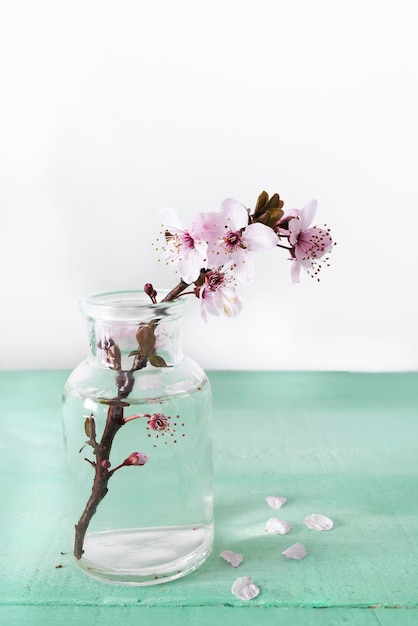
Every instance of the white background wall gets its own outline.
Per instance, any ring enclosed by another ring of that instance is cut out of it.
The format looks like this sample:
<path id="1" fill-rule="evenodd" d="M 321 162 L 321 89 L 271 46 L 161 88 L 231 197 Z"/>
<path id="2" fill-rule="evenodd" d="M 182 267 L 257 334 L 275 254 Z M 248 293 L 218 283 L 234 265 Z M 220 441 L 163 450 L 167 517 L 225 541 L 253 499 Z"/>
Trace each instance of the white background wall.
<path id="1" fill-rule="evenodd" d="M 146 281 L 169 288 L 178 278 L 160 262 L 151 245 L 159 233 L 158 209 L 163 206 L 177 207 L 185 222 L 198 211 L 217 210 L 221 201 L 229 195 L 252 207 L 260 190 L 280 193 L 289 208 L 300 207 L 312 197 L 319 200 L 318 223 L 327 222 L 338 244 L 319 285 L 304 275 L 299 286 L 290 284 L 290 263 L 278 249 L 257 257 L 255 284 L 239 290 L 245 306 L 238 319 L 212 318 L 207 326 L 200 319 L 196 300 L 187 315 L 186 350 L 206 368 L 253 368 L 394 370 L 415 369 L 418 363 L 416 284 L 417 197 L 418 37 L 413 2 L 376 0 L 208 1 L 26 1 L 13 0 L 0 8 L 0 313 L 1 319 L 0 368 L 71 368 L 84 357 L 86 342 L 77 297 L 102 290 L 141 288 Z"/>

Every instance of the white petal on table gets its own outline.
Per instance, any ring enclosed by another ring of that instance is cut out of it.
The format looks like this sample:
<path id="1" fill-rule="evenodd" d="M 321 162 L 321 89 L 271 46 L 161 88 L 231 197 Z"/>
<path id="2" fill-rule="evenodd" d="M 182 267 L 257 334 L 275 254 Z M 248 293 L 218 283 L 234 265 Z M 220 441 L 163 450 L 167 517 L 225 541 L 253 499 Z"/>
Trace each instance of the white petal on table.
<path id="1" fill-rule="evenodd" d="M 308 528 L 318 531 L 330 531 L 333 527 L 333 521 L 329 518 L 323 515 L 319 514 L 311 514 L 303 520 L 303 521 Z"/>
<path id="2" fill-rule="evenodd" d="M 220 555 L 223 559 L 229 563 L 235 568 L 239 566 L 243 561 L 244 560 L 242 555 L 234 552 L 226 550 L 222 552 L 221 551 Z"/>
<path id="3" fill-rule="evenodd" d="M 295 543 L 284 551 L 281 554 L 287 558 L 298 560 L 304 559 L 306 557 L 307 553 L 306 549 L 304 545 L 300 543 Z"/>
<path id="4" fill-rule="evenodd" d="M 291 524 L 283 520 L 276 518 L 270 518 L 267 522 L 265 527 L 265 531 L 272 534 L 278 534 L 283 535 L 289 532 L 292 528 Z"/>
<path id="5" fill-rule="evenodd" d="M 282 505 L 286 502 L 286 498 L 284 497 L 273 496 L 269 496 L 265 498 L 265 499 L 268 505 L 273 509 L 280 509 Z"/>
<path id="6" fill-rule="evenodd" d="M 242 600 L 246 601 L 258 596 L 259 592 L 259 588 L 252 581 L 250 577 L 239 577 L 234 583 L 230 591 L 237 597 Z"/>

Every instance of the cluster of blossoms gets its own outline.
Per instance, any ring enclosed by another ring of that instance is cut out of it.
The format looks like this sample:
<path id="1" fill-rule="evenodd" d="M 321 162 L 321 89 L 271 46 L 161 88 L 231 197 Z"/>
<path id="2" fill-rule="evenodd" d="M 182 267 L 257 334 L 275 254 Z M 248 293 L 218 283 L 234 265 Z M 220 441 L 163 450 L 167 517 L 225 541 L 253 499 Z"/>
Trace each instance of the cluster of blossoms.
<path id="1" fill-rule="evenodd" d="M 235 199 L 225 199 L 218 212 L 198 213 L 185 230 L 172 209 L 162 211 L 165 233 L 164 255 L 167 263 L 172 263 L 178 271 L 182 280 L 164 297 L 163 302 L 172 300 L 181 295 L 192 294 L 199 298 L 202 317 L 206 321 L 208 314 L 234 316 L 241 310 L 241 303 L 236 292 L 236 282 L 251 283 L 254 273 L 254 253 L 276 247 L 287 250 L 291 265 L 292 282 L 299 282 L 301 268 L 317 278 L 323 262 L 328 263 L 328 255 L 334 244 L 328 228 L 312 225 L 317 207 L 316 201 L 311 201 L 300 210 L 296 209 L 285 212 L 279 195 L 275 194 L 270 198 L 264 190 L 259 196 L 253 212 Z M 98 505 L 106 494 L 108 481 L 115 472 L 125 466 L 144 466 L 148 461 L 147 455 L 141 452 L 133 452 L 112 470 L 109 458 L 114 436 L 119 428 L 130 421 L 142 418 L 146 419 L 148 435 L 177 443 L 178 415 L 173 418 L 160 413 L 123 416 L 126 400 L 133 388 L 135 380 L 133 374 L 149 365 L 158 368 L 170 367 L 159 352 L 158 336 L 156 332 L 159 319 L 139 324 L 136 334 L 137 347 L 128 354 L 134 359 L 129 370 L 124 369 L 122 363 L 122 351 L 115 338 L 104 335 L 97 343 L 105 365 L 116 372 L 117 398 L 102 403 L 110 405 L 101 441 L 97 442 L 95 420 L 92 414 L 85 419 L 84 427 L 87 438 L 79 453 L 88 445 L 92 446 L 96 461 L 84 459 L 96 470 L 92 493 L 76 526 L 74 554 L 78 560 L 82 557 L 85 534 Z M 249 578 L 241 578 L 232 592 L 245 600 L 259 592 Z M 291 529 L 282 520 L 272 519 L 266 528 L 267 532 L 280 533 Z M 145 283 L 144 290 L 153 304 L 157 303 L 157 293 L 151 283 Z M 302 558 L 299 548 L 292 558 Z M 275 504 L 284 499 L 276 498 Z"/>
<path id="2" fill-rule="evenodd" d="M 287 249 L 292 263 L 291 275 L 293 282 L 299 282 L 301 268 L 317 278 L 323 262 L 328 263 L 328 255 L 334 245 L 329 230 L 325 227 L 311 226 L 318 206 L 315 200 L 309 202 L 301 210 L 295 209 L 285 212 L 282 208 L 284 203 L 276 193 L 270 198 L 265 191 L 259 197 L 253 213 L 238 201 L 230 198 L 223 201 L 219 212 L 198 213 L 185 230 L 179 221 L 175 210 L 167 209 L 161 211 L 165 233 L 164 257 L 167 263 L 173 263 L 179 271 L 182 281 L 180 292 L 190 285 L 194 285 L 192 292 L 200 299 L 202 317 L 206 320 L 208 314 L 234 316 L 241 310 L 241 303 L 236 293 L 236 282 L 251 283 L 254 273 L 253 253 L 277 247 Z M 154 301 L 156 294 L 151 285 L 147 284 L 150 298 Z"/>

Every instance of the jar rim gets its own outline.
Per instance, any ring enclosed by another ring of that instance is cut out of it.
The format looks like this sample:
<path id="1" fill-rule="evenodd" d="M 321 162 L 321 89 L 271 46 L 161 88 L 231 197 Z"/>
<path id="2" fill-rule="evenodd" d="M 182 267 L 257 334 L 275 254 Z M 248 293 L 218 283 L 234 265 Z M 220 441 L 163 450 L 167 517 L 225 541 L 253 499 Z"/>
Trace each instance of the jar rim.
<path id="1" fill-rule="evenodd" d="M 106 320 L 143 321 L 147 319 L 154 319 L 157 317 L 169 317 L 172 319 L 179 316 L 183 313 L 186 303 L 184 298 L 178 298 L 165 302 L 152 303 L 148 295 L 142 290 L 120 290 L 116 291 L 100 292 L 79 298 L 79 307 L 82 313 L 89 318 Z M 170 291 L 162 289 L 157 291 L 160 298 L 165 297 Z"/>

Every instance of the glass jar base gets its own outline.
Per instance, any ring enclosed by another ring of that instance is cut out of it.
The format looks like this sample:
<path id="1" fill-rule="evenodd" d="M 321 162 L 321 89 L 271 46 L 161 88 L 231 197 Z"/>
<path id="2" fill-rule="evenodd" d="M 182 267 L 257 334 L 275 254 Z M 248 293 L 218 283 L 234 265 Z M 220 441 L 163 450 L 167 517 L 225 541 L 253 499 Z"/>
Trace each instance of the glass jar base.
<path id="1" fill-rule="evenodd" d="M 213 540 L 213 525 L 198 525 L 194 526 L 181 526 L 123 529 L 90 533 L 86 537 L 84 545 L 84 555 L 77 563 L 89 575 L 104 582 L 122 585 L 152 585 L 171 581 L 189 574 L 204 563 L 212 550 Z"/>

